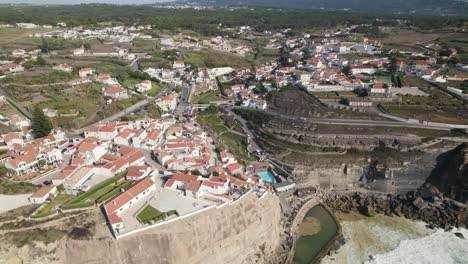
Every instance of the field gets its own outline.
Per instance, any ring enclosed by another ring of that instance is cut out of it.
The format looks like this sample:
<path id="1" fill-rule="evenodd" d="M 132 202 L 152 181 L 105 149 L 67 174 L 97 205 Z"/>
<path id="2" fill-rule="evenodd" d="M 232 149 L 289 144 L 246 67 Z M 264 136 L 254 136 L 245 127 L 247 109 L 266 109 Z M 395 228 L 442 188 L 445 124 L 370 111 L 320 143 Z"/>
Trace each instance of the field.
<path id="1" fill-rule="evenodd" d="M 150 223 L 152 220 L 156 222 L 164 217 L 164 214 L 156 209 L 149 205 L 147 205 L 137 216 L 138 220 L 143 224 Z"/>
<path id="2" fill-rule="evenodd" d="M 289 86 L 281 89 L 281 90 L 270 93 L 267 98 L 268 104 L 268 109 L 274 112 L 293 116 L 308 117 L 324 118 L 347 119 L 381 120 L 385 118 L 375 115 L 346 110 L 334 109 L 328 108 L 320 103 L 320 102 L 306 91 L 296 87 Z"/>
<path id="3" fill-rule="evenodd" d="M 185 64 L 189 64 L 196 68 L 200 68 L 205 67 L 209 68 L 224 67 L 250 67 L 251 65 L 247 58 L 241 56 L 209 49 L 205 49 L 198 51 L 186 50 L 182 50 L 184 57 Z"/>
<path id="4" fill-rule="evenodd" d="M 463 33 L 465 34 L 460 34 L 446 35 L 439 37 L 436 42 L 439 44 L 444 46 L 448 48 L 453 48 L 457 49 L 458 53 L 458 57 L 459 61 L 467 65 L 468 61 L 468 33 Z"/>
<path id="5" fill-rule="evenodd" d="M 128 187 L 124 185 L 120 186 L 116 183 L 120 180 L 126 175 L 126 172 L 120 174 L 106 180 L 96 185 L 86 192 L 81 194 L 65 203 L 60 207 L 63 209 L 72 209 L 88 207 L 95 205 L 95 203 L 99 202 L 103 202 L 107 200 L 102 197 L 109 198 L 121 191 L 121 188 Z"/>
<path id="6" fill-rule="evenodd" d="M 220 117 L 221 113 L 217 111 L 216 112 L 208 110 L 206 110 L 197 114 L 197 120 L 200 124 L 213 132 L 213 137 L 218 139 L 223 143 L 225 148 L 234 155 L 239 162 L 244 162 L 253 161 L 254 157 L 250 155 L 247 151 L 247 140 L 245 136 L 237 131 L 228 129 L 224 124 L 222 118 Z"/>
<path id="7" fill-rule="evenodd" d="M 434 122 L 458 124 L 468 124 L 468 106 L 459 100 L 434 87 L 423 90 L 430 93 L 430 96 L 424 96 L 402 95 L 402 102 L 398 103 L 383 103 L 381 107 L 383 111 L 393 115 L 420 120 Z"/>
<path id="8" fill-rule="evenodd" d="M 208 104 L 213 101 L 216 101 L 222 99 L 217 95 L 219 95 L 219 91 L 209 91 L 207 92 L 192 96 L 191 101 L 191 103 L 196 104 Z"/>
<path id="9" fill-rule="evenodd" d="M 36 218 L 38 218 L 47 216 L 53 214 L 55 211 L 55 207 L 63 204 L 67 202 L 73 198 L 75 196 L 60 193 L 50 202 L 45 204 L 42 208 L 35 212 L 35 214 L 31 217 Z"/>
<path id="10" fill-rule="evenodd" d="M 52 30 L 43 28 L 31 29 L 7 28 L 0 28 L 0 47 L 2 51 L 10 52 L 16 48 L 31 49 L 36 49 L 38 44 L 42 41 L 38 38 L 27 37 L 32 34 L 44 33 Z"/>

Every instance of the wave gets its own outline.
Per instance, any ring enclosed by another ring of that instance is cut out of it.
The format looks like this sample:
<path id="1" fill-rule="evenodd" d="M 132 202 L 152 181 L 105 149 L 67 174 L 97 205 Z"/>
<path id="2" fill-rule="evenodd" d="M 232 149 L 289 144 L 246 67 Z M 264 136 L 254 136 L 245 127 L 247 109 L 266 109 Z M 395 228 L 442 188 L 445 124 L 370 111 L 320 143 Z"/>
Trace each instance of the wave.
<path id="1" fill-rule="evenodd" d="M 416 239 L 402 241 L 395 250 L 387 253 L 375 256 L 373 260 L 366 262 L 366 264 L 392 264 L 396 263 L 429 264 L 464 264 L 468 263 L 468 240 L 457 237 L 452 233 L 459 232 L 463 234 L 465 238 L 468 238 L 468 230 L 464 229 L 457 229 L 450 232 L 446 232 L 441 229 L 439 229 L 431 235 Z"/>
<path id="2" fill-rule="evenodd" d="M 357 263 L 376 264 L 457 264 L 468 263 L 468 240 L 463 240 L 452 233 L 456 232 L 460 232 L 468 239 L 468 230 L 464 229 L 457 229 L 451 232 L 446 232 L 441 229 L 434 230 L 427 228 L 425 223 L 420 221 L 412 221 L 404 218 L 396 217 L 391 217 L 379 215 L 373 218 L 367 218 L 357 221 L 345 221 L 341 222 L 342 229 L 345 242 L 339 249 L 324 258 L 321 262 L 323 264 L 353 264 Z"/>

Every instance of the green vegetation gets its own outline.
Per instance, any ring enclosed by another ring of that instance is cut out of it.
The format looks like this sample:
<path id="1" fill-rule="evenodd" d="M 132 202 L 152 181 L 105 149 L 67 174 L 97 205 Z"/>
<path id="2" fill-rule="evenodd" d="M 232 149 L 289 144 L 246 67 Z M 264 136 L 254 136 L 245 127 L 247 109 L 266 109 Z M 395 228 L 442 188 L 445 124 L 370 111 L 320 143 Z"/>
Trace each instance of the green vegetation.
<path id="1" fill-rule="evenodd" d="M 172 215 L 178 215 L 177 211 L 173 210 L 169 211 L 165 213 L 159 211 L 153 207 L 149 205 L 147 205 L 137 216 L 137 218 L 141 223 L 146 224 L 151 223 L 151 221 L 157 222 L 163 220 Z"/>
<path id="2" fill-rule="evenodd" d="M 208 67 L 206 68 L 227 67 L 249 67 L 251 64 L 245 57 L 224 52 L 213 50 L 209 50 L 192 51 L 188 50 L 184 51 L 183 52 L 186 58 L 184 59 L 185 63 L 192 65 L 192 67 L 197 68 Z"/>
<path id="3" fill-rule="evenodd" d="M 224 124 L 223 119 L 220 117 L 222 114 L 219 107 L 212 105 L 206 110 L 201 112 L 197 115 L 197 120 L 200 124 L 202 126 L 211 131 L 215 139 L 219 139 L 223 143 L 225 148 L 235 156 L 238 161 L 244 163 L 250 161 L 254 161 L 255 157 L 251 156 L 247 151 L 247 138 L 243 135 L 238 132 L 229 130 Z M 221 145 L 220 148 L 224 148 Z"/>
<path id="4" fill-rule="evenodd" d="M 137 216 L 137 217 L 141 223 L 145 224 L 149 223 L 152 220 L 156 222 L 163 219 L 164 214 L 153 207 L 149 205 L 147 205 Z"/>
<path id="5" fill-rule="evenodd" d="M 1 179 L 0 180 L 0 194 L 9 194 L 7 195 L 16 194 L 22 194 L 34 192 L 39 188 L 30 183 L 24 182 L 15 182 L 7 180 Z"/>
<path id="6" fill-rule="evenodd" d="M 453 63 L 462 62 L 460 63 L 468 64 L 468 41 L 466 37 L 466 33 L 465 35 L 444 35 L 437 39 L 437 43 L 449 49 L 453 48 L 457 49 L 458 53 L 458 55 L 453 59 L 450 61 Z"/>
<path id="7" fill-rule="evenodd" d="M 393 115 L 420 120 L 427 121 L 444 123 L 463 124 L 468 123 L 468 106 L 461 101 L 434 87 L 425 90 L 425 92 L 429 92 L 431 96 L 423 96 L 403 95 L 401 96 L 402 100 L 400 103 L 384 103 L 380 106 L 383 111 Z"/>
<path id="8" fill-rule="evenodd" d="M 96 185 L 86 192 L 79 195 L 75 198 L 69 201 L 61 206 L 62 209 L 72 209 L 88 207 L 92 206 L 102 197 L 111 192 L 115 191 L 115 188 L 120 188 L 115 185 L 119 180 L 124 178 L 127 172 L 125 171 Z M 100 201 L 104 201 L 102 198 Z"/>
<path id="9" fill-rule="evenodd" d="M 34 137 L 37 138 L 43 137 L 49 135 L 53 127 L 49 119 L 44 113 L 42 109 L 36 106 L 33 111 L 32 115 L 31 125 Z"/>
<path id="10" fill-rule="evenodd" d="M 96 203 L 102 203 L 113 197 L 119 193 L 120 193 L 122 189 L 126 190 L 130 188 L 133 184 L 131 181 L 128 181 L 123 184 L 114 188 L 114 189 L 98 198 L 96 201 L 98 202 Z"/>
<path id="11" fill-rule="evenodd" d="M 56 241 L 61 239 L 66 233 L 63 231 L 53 228 L 51 229 L 35 229 L 27 230 L 29 231 L 23 233 L 14 241 L 16 246 L 19 248 L 29 244 L 33 244 L 35 242 L 42 242 L 46 244 L 48 244 Z"/>
<path id="12" fill-rule="evenodd" d="M 42 208 L 35 212 L 35 214 L 31 217 L 35 218 L 39 218 L 44 217 L 50 215 L 54 213 L 56 207 L 63 204 L 67 202 L 75 196 L 60 193 L 50 202 L 45 204 Z"/>
<path id="13" fill-rule="evenodd" d="M 219 91 L 210 91 L 196 95 L 193 95 L 191 99 L 191 103 L 196 104 L 208 104 L 214 101 L 217 101 L 221 99 L 219 96 Z"/>

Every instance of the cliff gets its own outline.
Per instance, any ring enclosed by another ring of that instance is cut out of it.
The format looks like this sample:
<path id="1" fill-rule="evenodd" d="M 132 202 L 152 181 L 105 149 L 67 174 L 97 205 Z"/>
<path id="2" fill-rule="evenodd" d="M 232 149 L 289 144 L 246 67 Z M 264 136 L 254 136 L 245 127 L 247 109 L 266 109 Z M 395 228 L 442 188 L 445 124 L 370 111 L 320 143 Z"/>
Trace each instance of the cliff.
<path id="1" fill-rule="evenodd" d="M 427 187 L 434 193 L 442 192 L 445 196 L 460 202 L 468 204 L 468 143 L 465 143 L 458 146 L 458 147 L 443 154 L 438 157 L 437 162 L 425 185 Z"/>
<path id="2" fill-rule="evenodd" d="M 118 264 L 145 263 L 169 263 L 173 264 L 182 263 L 275 263 L 274 253 L 279 245 L 281 229 L 280 223 L 281 213 L 279 199 L 273 195 L 267 195 L 260 200 L 253 194 L 248 194 L 233 204 L 213 209 L 167 224 L 122 238 L 118 240 L 77 240 L 67 239 L 59 249 L 58 254 L 60 262 L 69 264 L 80 263 Z"/>

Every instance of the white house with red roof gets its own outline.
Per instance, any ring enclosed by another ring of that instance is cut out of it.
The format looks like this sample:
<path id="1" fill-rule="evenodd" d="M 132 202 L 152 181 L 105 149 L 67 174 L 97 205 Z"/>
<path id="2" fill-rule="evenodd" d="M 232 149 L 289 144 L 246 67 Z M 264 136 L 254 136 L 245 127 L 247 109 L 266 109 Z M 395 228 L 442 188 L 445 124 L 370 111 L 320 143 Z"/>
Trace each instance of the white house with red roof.
<path id="1" fill-rule="evenodd" d="M 12 145 L 17 144 L 22 145 L 25 143 L 24 140 L 23 136 L 20 133 L 16 132 L 10 132 L 2 136 L 2 141 L 9 147 L 7 148 L 11 148 Z"/>
<path id="2" fill-rule="evenodd" d="M 145 177 L 127 190 L 118 194 L 104 204 L 104 209 L 108 219 L 115 233 L 125 228 L 124 222 L 120 216 L 129 208 L 140 200 L 147 196 L 157 188 L 154 182 L 151 177 Z"/>
<path id="3" fill-rule="evenodd" d="M 107 124 L 101 125 L 97 124 L 99 125 L 95 125 L 88 127 L 84 130 L 84 134 L 85 138 L 89 138 L 92 137 L 107 141 L 110 141 L 118 135 L 118 131 L 117 127 L 111 124 Z"/>
<path id="4" fill-rule="evenodd" d="M 151 171 L 152 173 L 151 167 L 145 165 L 141 165 L 139 166 L 132 166 L 128 167 L 126 177 L 127 180 L 137 181 L 141 180 L 145 177 L 150 175 Z"/>
<path id="5" fill-rule="evenodd" d="M 87 68 L 83 68 L 79 70 L 79 76 L 82 78 L 86 78 L 84 77 L 91 76 L 93 73 L 93 69 L 91 68 L 85 67 Z"/>
<path id="6" fill-rule="evenodd" d="M 24 71 L 24 67 L 22 65 L 13 63 L 8 64 L 0 65 L 0 72 L 11 73 L 21 72 Z"/>
<path id="7" fill-rule="evenodd" d="M 44 186 L 42 187 L 30 196 L 28 199 L 32 204 L 41 204 L 45 203 L 48 199 L 53 197 L 56 195 L 57 191 L 57 187 L 53 185 L 49 185 L 51 186 Z"/>
<path id="8" fill-rule="evenodd" d="M 55 70 L 71 73 L 73 71 L 73 67 L 65 63 L 64 64 L 60 64 L 57 66 L 53 67 L 54 71 Z"/>
<path id="9" fill-rule="evenodd" d="M 154 102 L 164 111 L 174 111 L 177 105 L 177 98 L 178 94 L 174 92 L 166 95 L 162 95 Z"/>
<path id="10" fill-rule="evenodd" d="M 112 87 L 103 88 L 102 90 L 102 94 L 105 96 L 107 96 L 117 100 L 122 99 L 128 99 L 129 97 L 127 89 L 124 88 L 119 86 L 110 86 Z"/>
<path id="11" fill-rule="evenodd" d="M 25 50 L 21 49 L 15 49 L 14 51 L 13 49 L 12 56 L 17 57 L 22 57 L 26 55 L 28 53 Z"/>
<path id="12" fill-rule="evenodd" d="M 118 81 L 116 79 L 112 78 L 110 74 L 100 74 L 96 77 L 96 81 L 102 83 L 109 85 L 115 86 L 119 85 Z"/>
<path id="13" fill-rule="evenodd" d="M 148 91 L 152 89 L 152 84 L 150 80 L 145 80 L 140 83 L 136 85 L 135 84 L 135 89 L 139 92 L 144 92 Z"/>

